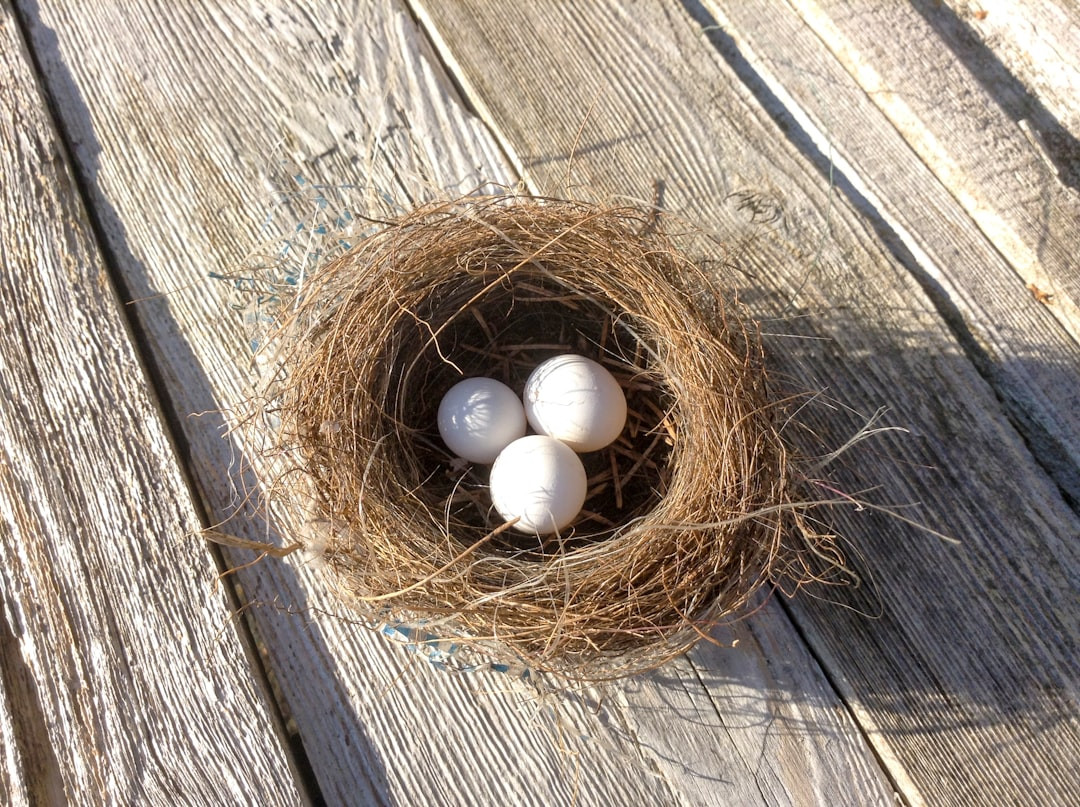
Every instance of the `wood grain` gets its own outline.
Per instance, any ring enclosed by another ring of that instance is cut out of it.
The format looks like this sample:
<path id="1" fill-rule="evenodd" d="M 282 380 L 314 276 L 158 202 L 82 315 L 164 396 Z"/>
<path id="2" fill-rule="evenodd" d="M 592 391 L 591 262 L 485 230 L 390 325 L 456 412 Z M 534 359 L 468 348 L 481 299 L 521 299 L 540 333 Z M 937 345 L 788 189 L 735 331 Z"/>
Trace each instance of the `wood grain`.
<path id="1" fill-rule="evenodd" d="M 250 393 L 252 379 L 247 343 L 226 285 L 206 278 L 241 264 L 254 244 L 295 235 L 295 224 L 310 221 L 320 186 L 333 205 L 365 205 L 371 191 L 384 191 L 404 205 L 436 189 L 468 189 L 485 180 L 516 182 L 494 138 L 462 107 L 406 12 L 390 4 L 308 2 L 284 10 L 276 4 L 189 3 L 161 15 L 150 6 L 129 12 L 58 1 L 41 8 L 23 4 L 45 75 L 134 309 L 187 448 L 193 474 L 210 513 L 222 518 L 238 509 L 237 493 L 249 484 L 218 412 Z M 703 655 L 678 670 L 613 688 L 596 709 L 597 693 L 542 703 L 507 676 L 445 674 L 347 620 L 315 571 L 302 562 L 264 563 L 237 574 L 286 706 L 309 758 L 322 795 L 329 803 L 396 802 L 562 804 L 723 803 L 723 793 L 738 793 L 750 803 L 892 804 L 892 790 L 863 739 L 775 601 L 754 626 L 760 635 L 718 655 Z M 246 510 L 227 529 L 254 538 L 265 537 L 258 515 Z M 291 196 L 264 231 L 259 229 L 276 194 Z M 682 742 L 696 749 L 692 765 L 677 761 Z M 739 705 L 737 726 L 725 716 L 728 701 Z M 230 553 L 236 564 L 253 559 L 251 553 Z"/>
<path id="2" fill-rule="evenodd" d="M 0 222 L 0 379 L 4 403 L 0 413 L 0 585 L 3 609 L 0 619 L 0 684 L 6 797 L 17 803 L 173 803 L 178 797 L 205 803 L 297 804 L 301 802 L 281 743 L 237 632 L 229 627 L 230 604 L 215 585 L 217 571 L 206 549 L 190 537 L 200 526 L 112 290 L 9 7 L 0 5 Z"/>
<path id="3" fill-rule="evenodd" d="M 999 0 L 951 0 L 947 4 L 957 18 L 966 22 L 971 31 L 1000 64 L 1026 89 L 1065 130 L 1074 136 L 1080 136 L 1080 109 L 1075 103 L 1080 91 L 1080 60 L 1076 56 L 1080 51 L 1080 6 L 1073 0 L 1028 0 L 1022 4 Z"/>
<path id="4" fill-rule="evenodd" d="M 777 336 L 771 343 L 775 366 L 802 389 L 825 389 L 841 405 L 832 411 L 811 406 L 799 416 L 814 432 L 799 442 L 809 454 L 840 443 L 859 425 L 842 407 L 869 414 L 884 404 L 911 435 L 890 434 L 848 452 L 846 464 L 829 470 L 830 484 L 842 492 L 882 485 L 874 500 L 920 503 L 901 512 L 947 531 L 960 545 L 938 541 L 880 513 L 836 512 L 835 523 L 851 541 L 855 567 L 867 582 L 860 590 L 817 592 L 840 605 L 803 596 L 789 606 L 908 801 L 935 803 L 1071 803 L 1080 791 L 1076 659 L 1079 521 L 1031 454 L 921 286 L 847 199 L 831 192 L 827 178 L 761 106 L 691 18 L 666 4 L 647 2 L 577 14 L 558 6 L 538 10 L 477 2 L 417 5 L 469 97 L 537 187 L 558 187 L 568 174 L 575 191 L 605 197 L 648 198 L 657 179 L 663 183 L 665 206 L 738 246 L 743 277 L 737 293 Z M 1013 175 L 1028 199 L 1048 188 L 1038 167 L 1028 162 Z M 1060 205 L 1043 227 L 1048 257 L 1053 239 L 1071 237 Z M 900 35 L 879 25 L 872 32 L 883 50 Z M 1003 253 L 1011 234 L 982 229 Z M 1067 266 L 1066 252 L 1058 250 L 1059 272 Z M 935 47 L 924 32 L 919 51 Z"/>
<path id="5" fill-rule="evenodd" d="M 914 153 L 890 121 L 785 0 L 749 3 L 709 0 L 697 18 L 702 26 L 718 26 L 713 40 L 736 59 L 743 58 L 747 82 L 757 79 L 782 110 L 791 110 L 816 148 L 842 190 L 872 216 L 881 216 L 879 229 L 898 243 L 900 255 L 959 338 L 961 346 L 1006 404 L 1006 410 L 1037 458 L 1072 500 L 1080 503 L 1080 344 L 1047 309 L 1054 302 L 1037 300 L 1025 282 L 924 162 Z"/>
<path id="6" fill-rule="evenodd" d="M 18 708 L 19 700 L 17 693 L 19 684 L 26 676 L 21 676 L 19 681 L 12 682 L 13 675 L 12 662 L 18 659 L 17 648 L 13 646 L 11 633 L 6 619 L 0 619 L 0 662 L 5 668 L 0 675 L 0 803 L 21 807 L 30 805 L 34 782 L 48 782 L 48 777 L 39 770 L 32 770 L 27 758 L 33 756 L 33 750 L 20 749 L 17 732 L 21 730 L 19 724 L 25 710 Z M 39 797 L 37 802 L 47 804 L 60 802 L 59 793 L 51 797 Z"/>
<path id="7" fill-rule="evenodd" d="M 924 161 L 1015 269 L 1024 283 L 1053 296 L 1047 310 L 1080 342 L 1080 273 L 1076 256 L 1080 253 L 1080 172 L 1080 143 L 1063 128 L 1047 129 L 1052 119 L 1010 74 L 979 46 L 966 24 L 945 5 L 927 0 L 906 4 L 885 2 L 856 4 L 792 0 L 802 18 L 900 132 L 912 150 Z M 1071 58 L 1067 52 L 1056 55 L 1063 63 Z M 903 48 L 886 44 L 902 40 Z M 1076 15 L 1068 23 L 1076 26 Z"/>
<path id="8" fill-rule="evenodd" d="M 847 719 L 827 720 L 827 712 L 842 713 L 843 708 L 806 647 L 792 640 L 787 617 L 775 602 L 745 621 L 716 631 L 711 642 L 702 642 L 684 658 L 676 660 L 652 676 L 648 686 L 633 680 L 620 689 L 619 697 L 626 702 L 625 718 L 638 742 L 652 754 L 658 772 L 680 785 L 678 792 L 687 804 L 792 804 L 796 805 L 895 804 L 891 785 L 883 781 L 877 761 L 844 750 L 851 744 Z"/>

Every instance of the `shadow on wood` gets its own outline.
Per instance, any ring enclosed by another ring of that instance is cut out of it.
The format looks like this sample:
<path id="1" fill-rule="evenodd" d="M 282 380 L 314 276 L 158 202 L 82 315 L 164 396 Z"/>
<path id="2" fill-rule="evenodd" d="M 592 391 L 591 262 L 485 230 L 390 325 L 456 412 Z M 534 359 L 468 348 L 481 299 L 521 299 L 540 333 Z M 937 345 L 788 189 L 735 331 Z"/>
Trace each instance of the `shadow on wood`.
<path id="1" fill-rule="evenodd" d="M 995 100 L 1004 112 L 1015 122 L 1029 121 L 1042 140 L 1040 147 L 1053 165 L 1061 182 L 1076 190 L 1080 190 L 1080 142 L 1001 62 L 991 49 L 986 46 L 963 20 L 946 3 L 929 0 L 917 0 L 911 4 L 925 19 L 958 60 Z"/>
<path id="2" fill-rule="evenodd" d="M 31 0 L 24 4 L 36 46 L 35 58 L 49 63 L 49 75 L 62 89 L 64 112 L 58 117 L 68 151 L 78 151 L 77 178 L 91 216 L 93 229 L 110 270 L 110 280 L 122 301 L 136 346 L 176 445 L 199 500 L 194 504 L 207 523 L 207 512 L 220 512 L 222 497 L 228 498 L 230 490 L 255 490 L 253 477 L 230 467 L 227 426 L 204 371 L 172 317 L 168 297 L 144 282 L 149 273 L 129 248 L 123 220 L 98 185 L 98 159 L 101 149 L 94 133 L 90 113 L 59 52 L 55 32 L 40 24 L 37 4 Z M 342 685 L 332 663 L 333 657 L 315 624 L 298 622 L 309 607 L 306 602 L 276 603 L 271 595 L 245 580 L 240 593 L 233 586 L 239 581 L 231 575 L 223 579 L 236 612 L 219 614 L 223 628 L 231 621 L 249 649 L 252 677 L 260 684 L 282 740 L 287 745 L 300 786 L 316 804 L 322 800 L 303 737 L 291 733 L 284 720 L 298 696 L 321 699 L 320 693 Z M 340 745 L 336 751 L 362 767 L 368 791 L 336 795 L 366 803 L 389 803 L 390 797 L 381 756 L 367 740 L 366 730 L 356 713 L 339 713 L 330 722 L 337 731 L 325 732 L 309 746 L 319 755 L 330 757 L 325 743 Z M 193 463 L 178 409 L 169 396 L 172 386 L 155 357 L 169 353 L 174 361 L 187 368 L 185 390 L 194 413 L 201 415 L 200 426 L 223 436 L 217 463 Z M 251 559 L 246 553 L 226 551 L 208 547 L 222 573 Z M 283 681 L 279 672 L 276 692 L 271 688 L 260 652 L 272 658 L 272 668 L 290 671 L 296 680 Z M 244 530 L 250 536 L 265 539 L 271 529 L 249 510 Z M 291 565 L 278 565 L 285 590 L 303 591 Z M 221 475 L 207 479 L 200 471 L 216 466 Z M 158 331 L 142 325 L 150 317 L 163 324 Z M 55 83 L 49 96 L 54 105 L 58 103 Z M 258 608 L 259 616 L 252 619 L 252 607 Z"/>

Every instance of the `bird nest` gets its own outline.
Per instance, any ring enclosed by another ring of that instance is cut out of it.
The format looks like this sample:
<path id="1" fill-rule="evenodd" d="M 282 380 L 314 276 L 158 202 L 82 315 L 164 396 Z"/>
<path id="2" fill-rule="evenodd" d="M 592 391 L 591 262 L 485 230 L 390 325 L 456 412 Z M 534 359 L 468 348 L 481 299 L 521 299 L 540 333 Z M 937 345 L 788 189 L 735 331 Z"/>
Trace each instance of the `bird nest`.
<path id="1" fill-rule="evenodd" d="M 616 677 L 650 668 L 686 650 L 720 622 L 743 614 L 755 592 L 797 569 L 829 539 L 806 529 L 803 506 L 793 500 L 787 450 L 777 430 L 782 408 L 771 400 L 756 326 L 695 261 L 678 250 L 646 211 L 531 198 L 485 197 L 430 204 L 382 226 L 343 255 L 287 290 L 273 322 L 276 355 L 264 405 L 275 414 L 266 491 L 301 529 L 298 540 L 323 559 L 333 589 L 370 619 L 424 627 L 428 636 L 450 638 L 497 660 L 513 660 L 576 680 Z M 589 480 L 585 510 L 570 527 L 553 536 L 529 535 L 510 529 L 490 504 L 486 466 L 469 465 L 451 455 L 439 438 L 436 415 L 442 394 L 465 376 L 492 376 L 519 392 L 532 369 L 545 359 L 566 351 L 586 355 L 609 369 L 627 394 L 628 424 L 614 445 L 583 456 Z"/>

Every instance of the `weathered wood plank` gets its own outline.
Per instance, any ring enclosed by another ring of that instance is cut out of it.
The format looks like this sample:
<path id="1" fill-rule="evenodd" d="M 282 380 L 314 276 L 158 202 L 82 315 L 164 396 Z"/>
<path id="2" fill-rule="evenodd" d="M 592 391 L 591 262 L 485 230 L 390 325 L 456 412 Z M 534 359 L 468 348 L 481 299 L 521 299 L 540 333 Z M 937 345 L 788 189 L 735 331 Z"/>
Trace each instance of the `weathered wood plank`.
<path id="1" fill-rule="evenodd" d="M 296 156 L 309 183 L 354 183 L 387 189 L 405 203 L 425 186 L 466 189 L 483 179 L 515 181 L 489 134 L 455 100 L 407 16 L 391 4 L 304 3 L 286 13 L 275 6 L 187 4 L 162 16 L 149 7 L 121 20 L 118 10 L 57 2 L 38 12 L 28 7 L 31 30 L 69 136 L 133 298 L 140 323 L 185 433 L 195 478 L 211 512 L 223 517 L 237 506 L 232 491 L 245 483 L 219 430 L 219 416 L 186 417 L 234 402 L 250 388 L 247 347 L 238 321 L 227 314 L 228 290 L 205 277 L 239 265 L 258 233 L 267 202 L 249 198 L 278 142 Z M 723 803 L 714 781 L 724 780 L 749 803 L 826 801 L 837 804 L 892 803 L 891 789 L 861 737 L 775 602 L 755 624 L 762 637 L 717 656 L 694 656 L 677 677 L 643 678 L 608 695 L 597 717 L 574 699 L 560 703 L 553 719 L 544 709 L 535 717 L 522 689 L 506 676 L 442 674 L 365 631 L 332 618 L 337 609 L 313 571 L 302 564 L 268 563 L 238 573 L 278 682 L 328 802 L 382 801 L 460 803 Z M 676 737 L 697 749 L 694 766 L 670 761 Z M 741 724 L 732 727 L 716 716 L 728 699 L 739 704 Z M 260 523 L 237 520 L 228 529 L 262 538 Z M 672 692 L 690 709 L 675 719 L 670 713 Z M 787 658 L 800 660 L 794 671 L 776 674 Z"/>
<path id="2" fill-rule="evenodd" d="M 1027 284 L 1053 296 L 1046 308 L 1080 342 L 1080 226 L 1080 172 L 1080 143 L 1059 125 L 1041 132 L 1039 127 L 1052 125 L 1053 118 L 991 57 L 981 56 L 967 25 L 944 5 L 927 0 L 910 3 L 877 2 L 856 4 L 791 0 L 800 15 L 904 137 L 911 149 L 926 163 Z M 1063 63 L 1076 56 L 1063 52 L 1057 56 Z"/>
<path id="3" fill-rule="evenodd" d="M 922 503 L 907 515 L 927 519 L 961 541 L 954 547 L 879 514 L 836 513 L 836 521 L 861 556 L 853 561 L 868 583 L 863 589 L 830 593 L 845 608 L 803 597 L 790 606 L 906 797 L 914 803 L 1072 803 L 1080 791 L 1076 603 L 1080 523 L 1033 458 L 927 296 L 847 200 L 830 192 L 827 180 L 788 140 L 688 16 L 664 4 L 648 2 L 577 13 L 558 5 L 538 9 L 478 2 L 421 5 L 423 16 L 467 93 L 538 187 L 556 187 L 568 173 L 568 155 L 574 152 L 572 184 L 595 194 L 647 197 L 656 179 L 663 180 L 666 206 L 745 246 L 739 256 L 748 279 L 738 293 L 772 329 L 809 338 L 774 340 L 773 360 L 786 375 L 866 413 L 887 404 L 912 437 L 884 436 L 874 450 L 852 449 L 845 467 L 832 471 L 834 487 L 854 491 L 881 482 L 886 500 Z M 825 444 L 839 445 L 857 424 L 841 412 L 810 409 L 802 415 Z M 774 211 L 777 219 L 754 230 L 747 198 Z M 881 49 L 905 50 L 908 36 L 877 27 Z M 1043 176 L 1032 166 L 1018 180 L 1043 189 Z M 1059 220 L 1047 233 L 1068 236 Z"/>
<path id="4" fill-rule="evenodd" d="M 849 719 L 806 647 L 793 639 L 788 620 L 775 602 L 745 621 L 713 633 L 718 644 L 700 643 L 691 653 L 660 670 L 647 683 L 631 681 L 621 688 L 618 696 L 628 704 L 624 716 L 639 744 L 650 751 L 656 767 L 669 781 L 677 782 L 684 803 L 725 805 L 758 803 L 804 805 L 895 804 L 891 785 L 883 781 L 880 766 L 867 755 L 854 753 Z"/>
<path id="5" fill-rule="evenodd" d="M 237 632 L 228 627 L 230 603 L 214 589 L 217 572 L 207 551 L 190 537 L 200 526 L 117 303 L 43 103 L 9 5 L 0 6 L 0 264 L 0 381 L 4 402 L 0 412 L 0 653 L 0 681 L 4 694 L 4 761 L 10 798 L 36 804 L 81 803 L 170 803 L 179 796 L 205 803 L 297 804 L 302 800 Z"/>
<path id="6" fill-rule="evenodd" d="M 6 618 L 0 621 L 0 683 L 3 687 L 3 702 L 0 706 L 0 750 L 4 760 L 6 781 L 0 781 L 0 803 L 16 805 L 59 804 L 64 802 L 64 787 L 56 754 L 52 747 L 37 689 L 34 672 L 23 659 L 22 649 Z"/>
<path id="7" fill-rule="evenodd" d="M 13 637 L 5 619 L 0 619 L 0 802 L 15 807 L 30 807 L 34 781 L 42 782 L 49 781 L 46 777 L 32 770 L 33 762 L 28 761 L 29 753 L 19 747 L 17 721 L 23 712 L 17 709 L 18 698 L 14 696 L 13 678 L 20 675 L 13 667 L 18 658 L 18 651 L 12 641 Z M 39 803 L 59 803 L 60 798 L 40 798 Z"/>
<path id="8" fill-rule="evenodd" d="M 976 48 L 971 51 L 981 62 L 993 58 L 1031 94 L 1060 125 L 1074 137 L 1080 136 L 1080 106 L 1076 101 L 1080 93 L 1080 6 L 1073 0 L 1026 0 L 1022 4 L 1004 0 L 948 0 L 946 4 L 957 20 L 965 22 L 985 48 L 984 53 Z M 1080 154 L 1073 154 L 1073 161 L 1080 159 Z"/>
<path id="9" fill-rule="evenodd" d="M 726 0 L 709 0 L 696 17 L 701 25 L 720 27 L 713 40 L 735 60 L 743 57 L 778 100 L 782 97 L 807 117 L 802 121 L 836 176 L 884 217 L 883 224 L 908 253 L 907 262 L 954 330 L 961 334 L 961 344 L 1006 404 L 1008 413 L 1040 461 L 1073 501 L 1080 501 L 1080 344 L 1027 288 L 1026 284 L 883 114 L 785 0 L 771 0 L 752 4 Z"/>

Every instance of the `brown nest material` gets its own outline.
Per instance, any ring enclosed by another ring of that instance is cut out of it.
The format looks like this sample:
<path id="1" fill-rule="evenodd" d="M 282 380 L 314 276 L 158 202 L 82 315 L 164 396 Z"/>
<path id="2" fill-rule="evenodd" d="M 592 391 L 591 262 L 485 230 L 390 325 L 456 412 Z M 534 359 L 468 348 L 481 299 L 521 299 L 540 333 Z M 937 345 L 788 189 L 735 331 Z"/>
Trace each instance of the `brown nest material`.
<path id="1" fill-rule="evenodd" d="M 801 508 L 790 500 L 787 454 L 778 432 L 779 409 L 770 401 L 756 328 L 736 304 L 726 303 L 702 268 L 674 247 L 646 212 L 551 200 L 484 197 L 426 206 L 386 225 L 303 283 L 281 307 L 279 343 L 283 357 L 273 390 L 281 421 L 276 447 L 293 458 L 293 468 L 272 482 L 272 496 L 301 513 L 308 545 L 320 553 L 341 596 L 372 619 L 424 626 L 427 634 L 467 641 L 497 660 L 519 659 L 533 668 L 580 680 L 615 677 L 650 668 L 687 649 L 719 622 L 742 614 L 755 591 L 791 570 L 816 537 L 803 528 Z M 519 391 L 532 368 L 552 354 L 582 352 L 609 367 L 628 395 L 629 421 L 623 435 L 609 448 L 584 456 L 590 482 L 585 512 L 562 536 L 542 538 L 509 530 L 491 506 L 486 489 L 488 467 L 471 467 L 452 457 L 439 440 L 435 417 L 441 397 L 456 381 L 475 374 L 497 378 Z"/>

